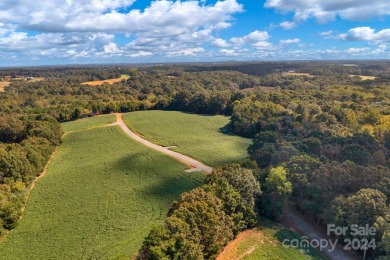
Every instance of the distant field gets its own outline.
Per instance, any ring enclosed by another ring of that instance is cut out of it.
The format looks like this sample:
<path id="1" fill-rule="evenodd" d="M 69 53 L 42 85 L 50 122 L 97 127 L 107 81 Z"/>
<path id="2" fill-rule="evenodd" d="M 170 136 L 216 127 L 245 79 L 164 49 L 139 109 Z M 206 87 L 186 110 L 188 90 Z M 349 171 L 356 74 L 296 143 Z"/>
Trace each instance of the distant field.
<path id="1" fill-rule="evenodd" d="M 5 87 L 9 85 L 11 82 L 0 82 L 0 92 L 3 92 Z"/>
<path id="2" fill-rule="evenodd" d="M 301 76 L 314 77 L 314 76 L 308 73 L 303 73 L 291 72 L 287 72 L 282 74 L 285 76 Z"/>
<path id="3" fill-rule="evenodd" d="M 267 220 L 265 220 L 265 224 L 261 225 L 260 227 L 242 232 L 236 239 L 227 245 L 222 253 L 218 256 L 217 260 L 245 259 L 248 260 L 271 259 L 325 259 L 317 250 L 310 248 L 308 252 L 303 253 L 298 249 L 283 246 L 283 240 L 286 239 L 292 240 L 293 239 L 299 239 L 301 236 L 291 230 L 279 226 L 275 223 Z"/>
<path id="4" fill-rule="evenodd" d="M 34 78 L 30 80 L 27 80 L 27 78 L 14 78 L 15 82 L 19 81 L 28 82 L 35 82 L 44 80 L 44 78 L 42 77 L 36 77 L 38 78 Z M 3 92 L 5 87 L 10 85 L 13 82 L 11 81 L 3 81 L 5 82 L 0 82 L 0 92 Z"/>
<path id="5" fill-rule="evenodd" d="M 45 176 L 39 180 L 32 192 L 23 217 L 17 228 L 11 231 L 6 239 L 0 245 L 0 259 L 109 259 L 119 256 L 132 256 L 139 250 L 143 240 L 152 226 L 163 222 L 171 202 L 179 197 L 181 193 L 200 185 L 204 175 L 200 173 L 185 173 L 186 167 L 173 159 L 150 149 L 128 138 L 119 127 L 105 127 L 70 133 L 65 137 Z M 85 128 L 67 125 L 68 129 L 80 129 Z"/>
<path id="6" fill-rule="evenodd" d="M 33 78 L 29 80 L 27 81 L 29 82 L 36 82 L 44 80 L 46 78 L 40 77 L 35 77 L 37 78 Z"/>
<path id="7" fill-rule="evenodd" d="M 171 111 L 140 111 L 128 113 L 123 115 L 123 119 L 130 128 L 140 134 L 146 139 L 154 143 L 164 146 L 179 146 L 172 149 L 176 151 L 185 154 L 201 161 L 202 162 L 211 166 L 218 166 L 227 163 L 240 161 L 247 157 L 247 148 L 252 141 L 235 135 L 222 133 L 221 129 L 229 123 L 229 118 L 224 116 L 207 116 Z"/>
<path id="8" fill-rule="evenodd" d="M 350 77 L 353 77 L 358 76 L 359 77 L 363 80 L 374 80 L 378 77 L 373 76 L 369 76 L 355 75 L 350 75 Z"/>
<path id="9" fill-rule="evenodd" d="M 117 82 L 121 82 L 120 81 L 128 79 L 131 76 L 125 75 L 121 75 L 121 77 L 115 79 L 111 79 L 98 81 L 93 81 L 81 83 L 84 84 L 92 86 L 98 86 L 103 84 L 104 83 L 112 84 Z"/>
<path id="10" fill-rule="evenodd" d="M 86 118 L 74 121 L 68 122 L 61 124 L 62 127 L 64 131 L 68 132 L 69 131 L 75 131 L 84 130 L 90 128 L 102 126 L 113 123 L 117 120 L 115 115 L 101 115 L 103 116 L 98 116 Z"/>

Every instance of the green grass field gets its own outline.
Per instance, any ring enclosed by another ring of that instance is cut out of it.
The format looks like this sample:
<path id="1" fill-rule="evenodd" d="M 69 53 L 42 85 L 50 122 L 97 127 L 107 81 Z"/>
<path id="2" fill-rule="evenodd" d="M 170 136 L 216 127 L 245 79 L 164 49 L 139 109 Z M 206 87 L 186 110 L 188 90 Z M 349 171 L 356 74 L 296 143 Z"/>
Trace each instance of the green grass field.
<path id="1" fill-rule="evenodd" d="M 301 242 L 301 236 L 289 229 L 282 227 L 276 223 L 267 219 L 263 219 L 258 227 L 254 229 L 246 231 L 238 236 L 236 240 L 229 244 L 223 253 L 219 256 L 218 260 L 243 259 L 247 260 L 270 259 L 295 259 L 299 260 L 312 259 L 326 259 L 320 253 L 319 251 L 312 248 L 299 248 L 285 247 L 283 244 L 284 239 L 292 240 L 297 239 Z"/>
<path id="2" fill-rule="evenodd" d="M 61 124 L 62 127 L 65 132 L 72 131 L 77 131 L 84 130 L 90 128 L 102 126 L 112 123 L 116 122 L 116 116 L 114 115 L 101 115 L 103 116 L 98 116 L 81 119 L 74 121 L 72 121 Z"/>
<path id="3" fill-rule="evenodd" d="M 201 161 L 202 162 L 211 166 L 219 166 L 227 163 L 240 161 L 247 157 L 247 148 L 252 141 L 235 135 L 222 133 L 221 129 L 229 123 L 229 118 L 224 116 L 207 116 L 171 111 L 140 111 L 128 113 L 123 115 L 123 119 L 130 128 L 140 134 L 146 139 L 154 143 L 164 146 L 179 146 L 172 149 L 178 152 L 185 154 Z"/>
<path id="4" fill-rule="evenodd" d="M 76 132 L 72 132 L 65 136 L 63 141 L 50 165 L 46 175 L 40 179 L 32 192 L 22 219 L 18 227 L 11 231 L 7 237 L 0 245 L 0 259 L 109 259 L 113 257 L 134 255 L 139 249 L 143 240 L 152 226 L 163 222 L 171 202 L 178 198 L 180 194 L 201 184 L 204 176 L 200 173 L 184 173 L 187 167 L 173 159 L 150 149 L 128 138 L 119 127 L 102 127 Z M 115 117 L 96 117 L 96 118 L 65 124 L 64 130 L 79 130 L 85 128 L 84 123 L 88 121 L 88 126 L 106 123 Z"/>

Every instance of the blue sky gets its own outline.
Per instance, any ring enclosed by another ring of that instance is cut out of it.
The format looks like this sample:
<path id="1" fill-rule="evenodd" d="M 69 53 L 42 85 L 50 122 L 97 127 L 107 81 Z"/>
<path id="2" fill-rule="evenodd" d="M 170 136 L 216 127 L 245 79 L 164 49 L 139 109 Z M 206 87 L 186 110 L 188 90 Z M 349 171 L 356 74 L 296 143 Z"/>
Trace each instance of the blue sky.
<path id="1" fill-rule="evenodd" d="M 45 0 L 38 1 L 27 0 L 1 0 L 0 5 L 0 66 L 68 64 L 117 63 L 246 60 L 303 60 L 334 59 L 390 59 L 390 5 L 387 0 L 227 0 L 172 1 L 162 0 L 157 1 L 135 0 Z"/>

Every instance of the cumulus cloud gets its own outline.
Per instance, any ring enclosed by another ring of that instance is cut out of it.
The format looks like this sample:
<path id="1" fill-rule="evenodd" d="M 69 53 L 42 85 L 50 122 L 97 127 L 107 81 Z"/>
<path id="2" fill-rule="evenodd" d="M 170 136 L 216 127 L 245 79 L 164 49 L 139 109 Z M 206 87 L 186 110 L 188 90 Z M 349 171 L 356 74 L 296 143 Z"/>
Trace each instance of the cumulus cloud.
<path id="1" fill-rule="evenodd" d="M 104 52 L 104 53 L 109 54 L 117 54 L 122 52 L 117 46 L 115 43 L 112 42 L 108 43 L 109 44 L 103 46 Z"/>
<path id="2" fill-rule="evenodd" d="M 253 44 L 252 45 L 252 46 L 260 50 L 270 50 L 274 49 L 274 47 L 272 43 L 264 41 L 259 41 L 261 42 L 257 42 Z"/>
<path id="3" fill-rule="evenodd" d="M 154 54 L 151 52 L 143 51 L 139 51 L 134 53 L 129 54 L 130 57 L 134 58 L 143 57 L 151 56 Z"/>
<path id="4" fill-rule="evenodd" d="M 365 52 L 366 52 L 370 49 L 366 48 L 348 48 L 346 52 L 352 54 L 359 54 Z"/>
<path id="5" fill-rule="evenodd" d="M 232 45 L 230 44 L 225 40 L 220 38 L 217 38 L 213 40 L 212 44 L 216 47 L 222 48 L 226 48 Z"/>
<path id="6" fill-rule="evenodd" d="M 233 44 L 238 45 L 250 44 L 254 44 L 268 40 L 270 38 L 268 32 L 264 31 L 259 31 L 257 30 L 245 36 L 241 37 L 235 37 L 230 40 Z"/>
<path id="7" fill-rule="evenodd" d="M 279 26 L 286 30 L 290 30 L 296 27 L 298 25 L 294 22 L 290 22 L 286 21 L 281 23 L 280 22 Z"/>
<path id="8" fill-rule="evenodd" d="M 282 45 L 284 45 L 298 43 L 300 42 L 300 39 L 299 38 L 295 38 L 293 39 L 281 40 L 278 42 Z"/>
<path id="9" fill-rule="evenodd" d="M 366 41 L 371 42 L 376 44 L 380 44 L 388 42 L 390 42 L 390 29 L 384 29 L 377 32 L 373 29 L 369 27 L 355 27 L 357 28 L 350 29 L 347 33 L 341 34 L 338 35 L 337 38 L 340 39 L 347 41 Z"/>
<path id="10" fill-rule="evenodd" d="M 222 49 L 218 51 L 220 52 L 219 53 L 223 55 L 224 56 L 239 56 L 239 52 L 238 54 L 236 50 L 228 49 Z"/>
<path id="11" fill-rule="evenodd" d="M 325 23 L 334 20 L 337 16 L 347 20 L 365 20 L 374 17 L 378 17 L 390 15 L 390 6 L 388 0 L 373 0 L 369 1 L 365 0 L 342 0 L 344 1 L 336 0 L 267 0 L 264 5 L 266 8 L 274 8 L 279 11 L 284 12 L 293 12 L 295 21 L 304 20 L 311 18 L 315 18 L 318 22 Z"/>
<path id="12" fill-rule="evenodd" d="M 55 0 L 51 1 L 45 0 L 40 1 L 26 0 L 22 1 L 8 0 L 3 0 L 0 4 L 0 19 L 3 23 L 14 24 L 20 29 L 31 29 L 42 32 L 104 32 L 108 31 L 115 32 L 130 32 L 153 31 L 157 34 L 163 35 L 183 33 L 189 30 L 194 30 L 202 26 L 209 28 L 225 28 L 230 26 L 231 15 L 235 13 L 243 11 L 243 7 L 234 0 L 217 1 L 214 5 L 204 5 L 197 1 L 174 1 L 162 0 L 153 2 L 145 10 L 131 9 L 125 12 L 136 0 Z"/>
<path id="13" fill-rule="evenodd" d="M 10 51 L 27 52 L 31 49 L 42 49 L 34 54 L 53 55 L 60 57 L 83 57 L 95 55 L 99 56 L 124 56 L 136 58 L 147 57 L 155 54 L 160 55 L 183 56 L 195 55 L 201 48 L 202 44 L 209 43 L 220 48 L 226 48 L 232 45 L 227 42 L 228 41 L 212 36 L 216 32 L 230 27 L 233 20 L 233 15 L 243 11 L 243 7 L 235 0 L 219 0 L 212 4 L 199 1 L 171 1 L 167 0 L 153 1 L 142 10 L 132 8 L 133 0 L 49 0 L 36 1 L 28 0 L 20 1 L 2 0 L 0 4 L 0 52 Z M 115 41 L 115 34 L 122 34 L 129 38 L 130 43 L 118 45 Z M 33 35 L 25 31 L 34 31 Z"/>
<path id="14" fill-rule="evenodd" d="M 327 39 L 332 37 L 333 33 L 333 30 L 330 30 L 326 31 L 319 33 L 319 35 Z"/>
<path id="15" fill-rule="evenodd" d="M 169 57 L 174 56 L 194 56 L 200 53 L 201 53 L 206 51 L 202 48 L 200 47 L 196 48 L 189 48 L 181 50 L 173 51 L 167 53 L 168 58 Z"/>

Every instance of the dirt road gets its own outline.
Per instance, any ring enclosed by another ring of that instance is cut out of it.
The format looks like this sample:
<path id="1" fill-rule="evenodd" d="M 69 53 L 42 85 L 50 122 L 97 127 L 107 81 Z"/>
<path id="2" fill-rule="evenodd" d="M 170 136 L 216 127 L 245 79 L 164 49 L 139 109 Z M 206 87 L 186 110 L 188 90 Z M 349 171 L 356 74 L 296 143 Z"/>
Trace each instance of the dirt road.
<path id="1" fill-rule="evenodd" d="M 206 173 L 210 173 L 212 172 L 212 168 L 190 157 L 170 150 L 171 147 L 163 147 L 152 143 L 144 139 L 129 129 L 127 125 L 123 122 L 122 115 L 118 113 L 116 113 L 117 119 L 116 123 L 110 125 L 116 125 L 120 126 L 123 131 L 130 137 L 135 140 L 153 149 L 170 156 L 176 159 L 190 167 L 190 169 L 186 171 L 188 172 L 201 171 Z"/>
<path id="2" fill-rule="evenodd" d="M 306 236 L 311 240 L 315 240 L 320 241 L 323 239 L 328 241 L 330 239 L 321 231 L 316 228 L 313 224 L 308 221 L 298 212 L 290 208 L 287 208 L 284 213 L 284 224 L 297 231 L 297 232 Z M 322 252 L 328 257 L 333 260 L 348 260 L 361 259 L 352 252 L 343 250 L 343 248 L 339 242 L 333 251 L 330 245 L 328 247 L 324 248 Z"/>

